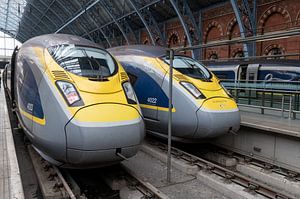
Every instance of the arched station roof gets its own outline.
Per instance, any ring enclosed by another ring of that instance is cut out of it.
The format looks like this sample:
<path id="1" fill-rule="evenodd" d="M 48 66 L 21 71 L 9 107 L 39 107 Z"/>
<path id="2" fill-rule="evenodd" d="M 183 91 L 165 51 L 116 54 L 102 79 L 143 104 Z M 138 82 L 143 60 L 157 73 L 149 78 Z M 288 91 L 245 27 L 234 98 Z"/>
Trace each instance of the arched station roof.
<path id="1" fill-rule="evenodd" d="M 121 35 L 128 44 L 132 44 L 136 43 L 138 36 L 137 30 L 142 28 L 146 29 L 149 36 L 149 39 L 153 44 L 158 37 L 166 42 L 159 23 L 177 16 L 180 20 L 182 27 L 188 35 L 187 18 L 196 26 L 197 20 L 193 16 L 194 12 L 221 2 L 226 2 L 223 0 L 131 0 L 0 0 L 0 30 L 23 42 L 35 36 L 54 32 L 73 34 L 81 36 L 102 44 L 107 47 L 113 46 L 117 46 L 119 41 L 113 39 Z"/>

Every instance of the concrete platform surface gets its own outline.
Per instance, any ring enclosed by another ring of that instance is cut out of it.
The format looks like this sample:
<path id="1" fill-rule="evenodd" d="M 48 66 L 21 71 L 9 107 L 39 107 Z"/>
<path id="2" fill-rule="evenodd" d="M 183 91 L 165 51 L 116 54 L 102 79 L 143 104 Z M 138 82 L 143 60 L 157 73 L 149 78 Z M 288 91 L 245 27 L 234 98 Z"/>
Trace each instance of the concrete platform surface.
<path id="1" fill-rule="evenodd" d="M 276 133 L 283 134 L 296 137 L 300 137 L 300 120 L 296 119 L 295 120 L 282 117 L 278 115 L 262 114 L 256 110 L 256 111 L 252 109 L 246 108 L 242 107 L 244 108 L 240 108 L 241 118 L 241 125 L 248 127 L 255 128 L 262 130 L 269 131 Z"/>
<path id="2" fill-rule="evenodd" d="M 191 199 L 198 198 L 196 199 L 207 198 L 212 198 L 217 199 L 221 198 L 223 199 L 227 198 L 222 194 L 215 190 L 205 185 L 198 180 L 196 176 L 190 175 L 183 172 L 173 167 L 172 169 L 171 184 L 166 184 L 166 170 L 167 168 L 165 163 L 157 159 L 142 151 L 139 151 L 137 155 L 132 158 L 128 161 L 124 161 L 122 164 L 134 171 L 136 175 L 143 180 L 150 183 L 161 191 L 165 194 L 170 198 L 174 198 L 179 199 L 183 198 L 186 199 Z"/>
<path id="3" fill-rule="evenodd" d="M 10 198 L 17 199 L 23 199 L 24 197 L 23 189 L 20 174 L 14 143 L 8 114 L 3 88 L 1 88 L 0 93 L 0 199 L 6 199 Z"/>

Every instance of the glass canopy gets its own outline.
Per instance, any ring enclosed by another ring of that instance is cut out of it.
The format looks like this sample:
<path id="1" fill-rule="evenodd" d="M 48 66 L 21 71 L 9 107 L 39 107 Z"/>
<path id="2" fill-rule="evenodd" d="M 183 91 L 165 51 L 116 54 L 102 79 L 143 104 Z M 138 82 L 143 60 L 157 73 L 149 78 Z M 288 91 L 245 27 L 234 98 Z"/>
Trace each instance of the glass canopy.
<path id="1" fill-rule="evenodd" d="M 17 35 L 19 28 L 19 24 L 21 20 L 24 10 L 25 7 L 27 3 L 25 0 L 0 0 L 0 30 L 8 34 L 13 37 Z"/>

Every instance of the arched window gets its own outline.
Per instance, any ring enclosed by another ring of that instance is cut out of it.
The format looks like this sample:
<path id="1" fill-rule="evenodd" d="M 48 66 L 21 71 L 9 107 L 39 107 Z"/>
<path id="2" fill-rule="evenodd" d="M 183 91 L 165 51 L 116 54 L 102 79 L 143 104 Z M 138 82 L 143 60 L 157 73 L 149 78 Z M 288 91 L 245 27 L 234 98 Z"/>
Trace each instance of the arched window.
<path id="1" fill-rule="evenodd" d="M 268 53 L 267 55 L 269 56 L 276 55 L 283 55 L 283 50 L 282 49 L 278 47 L 273 47 L 275 48 L 271 48 Z M 279 57 L 271 57 L 267 59 L 281 59 L 285 57 L 277 56 Z"/>
<path id="2" fill-rule="evenodd" d="M 218 59 L 218 55 L 216 53 L 212 53 L 214 54 L 211 54 L 209 58 L 210 60 L 214 60 Z"/>
<path id="3" fill-rule="evenodd" d="M 168 43 L 168 47 L 171 47 L 177 45 L 179 41 L 178 35 L 174 33 L 169 37 Z"/>
<path id="4" fill-rule="evenodd" d="M 145 45 L 147 45 L 149 42 L 147 38 L 143 43 Z"/>
<path id="5" fill-rule="evenodd" d="M 234 55 L 233 57 L 236 58 L 240 58 L 244 57 L 244 52 L 242 51 L 237 51 Z"/>
<path id="6" fill-rule="evenodd" d="M 155 42 L 156 44 L 161 45 L 161 41 L 160 37 L 156 37 Z"/>

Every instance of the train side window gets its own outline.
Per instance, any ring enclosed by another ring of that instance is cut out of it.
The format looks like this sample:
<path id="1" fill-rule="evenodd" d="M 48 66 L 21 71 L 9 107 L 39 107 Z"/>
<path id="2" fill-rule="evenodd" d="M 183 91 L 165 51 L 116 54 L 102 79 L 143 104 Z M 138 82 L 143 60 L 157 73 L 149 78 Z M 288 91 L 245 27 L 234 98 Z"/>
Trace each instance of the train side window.
<path id="1" fill-rule="evenodd" d="M 239 80 L 246 80 L 247 72 L 247 66 L 243 65 L 241 65 L 240 69 L 240 73 Z"/>

